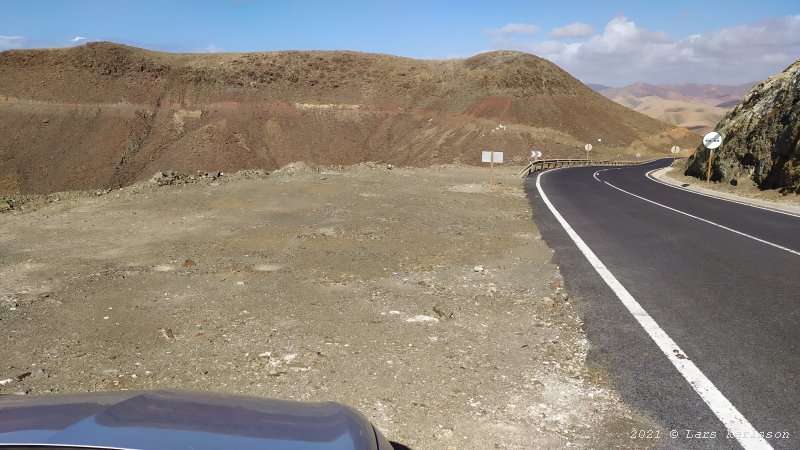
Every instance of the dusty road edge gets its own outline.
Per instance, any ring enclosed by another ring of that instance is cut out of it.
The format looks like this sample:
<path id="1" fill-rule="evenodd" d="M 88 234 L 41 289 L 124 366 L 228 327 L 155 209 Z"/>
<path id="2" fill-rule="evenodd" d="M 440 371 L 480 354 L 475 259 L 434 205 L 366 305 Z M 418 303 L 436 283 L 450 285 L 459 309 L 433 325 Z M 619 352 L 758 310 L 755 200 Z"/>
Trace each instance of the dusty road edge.
<path id="1" fill-rule="evenodd" d="M 690 183 L 681 183 L 668 175 L 675 167 L 667 167 L 650 172 L 651 178 L 675 188 L 719 199 L 777 211 L 780 212 L 800 216 L 800 206 L 796 206 L 745 197 L 729 193 L 717 191 L 699 186 L 699 185 Z M 683 185 L 688 184 L 688 186 Z"/>

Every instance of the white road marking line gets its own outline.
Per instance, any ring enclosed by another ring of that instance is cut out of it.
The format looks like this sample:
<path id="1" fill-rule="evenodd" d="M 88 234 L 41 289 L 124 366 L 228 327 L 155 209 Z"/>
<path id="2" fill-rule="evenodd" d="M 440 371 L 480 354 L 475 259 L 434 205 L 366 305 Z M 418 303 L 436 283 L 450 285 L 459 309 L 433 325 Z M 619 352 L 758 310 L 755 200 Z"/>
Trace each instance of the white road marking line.
<path id="1" fill-rule="evenodd" d="M 557 210 L 541 188 L 541 179 L 548 171 L 538 175 L 536 182 L 537 189 L 544 202 L 588 261 L 665 355 L 730 432 L 745 449 L 772 449 L 771 445 L 757 432 L 747 420 L 700 370 L 667 334 L 643 308 L 600 260 Z"/>
<path id="2" fill-rule="evenodd" d="M 646 177 L 650 180 L 667 186 L 676 189 L 707 197 L 738 204 L 755 208 L 799 218 L 800 218 L 800 215 L 785 211 L 764 206 L 748 203 L 710 194 L 694 191 L 683 187 L 670 184 L 656 178 L 651 174 L 654 172 L 662 169 L 654 169 L 646 173 Z"/>
<path id="3" fill-rule="evenodd" d="M 662 204 L 622 189 L 608 182 L 595 177 L 598 180 L 615 189 L 632 196 L 661 207 L 686 216 L 709 224 L 734 233 L 751 239 L 790 253 L 800 256 L 800 251 L 794 250 L 748 234 L 717 223 L 679 210 Z"/>

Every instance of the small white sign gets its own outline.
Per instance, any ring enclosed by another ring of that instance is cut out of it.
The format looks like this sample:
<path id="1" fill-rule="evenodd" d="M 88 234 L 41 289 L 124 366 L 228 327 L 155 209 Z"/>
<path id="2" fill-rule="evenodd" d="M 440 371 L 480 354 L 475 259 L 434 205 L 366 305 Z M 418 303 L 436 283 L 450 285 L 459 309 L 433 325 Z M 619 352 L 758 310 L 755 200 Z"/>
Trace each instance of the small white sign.
<path id="1" fill-rule="evenodd" d="M 482 162 L 503 163 L 503 152 L 499 152 L 483 151 L 482 154 Z"/>
<path id="2" fill-rule="evenodd" d="M 592 144 L 586 144 L 584 148 L 587 152 L 592 150 Z"/>
<path id="3" fill-rule="evenodd" d="M 703 144 L 706 148 L 711 149 L 715 149 L 719 147 L 722 143 L 722 135 L 719 133 L 714 131 L 706 134 L 703 138 Z"/>
<path id="4" fill-rule="evenodd" d="M 671 149 L 671 152 L 674 153 L 679 153 L 681 149 L 677 146 L 673 146 Z"/>
<path id="5" fill-rule="evenodd" d="M 537 150 L 535 150 L 531 152 L 531 157 L 534 158 L 538 158 L 542 156 L 542 152 Z"/>

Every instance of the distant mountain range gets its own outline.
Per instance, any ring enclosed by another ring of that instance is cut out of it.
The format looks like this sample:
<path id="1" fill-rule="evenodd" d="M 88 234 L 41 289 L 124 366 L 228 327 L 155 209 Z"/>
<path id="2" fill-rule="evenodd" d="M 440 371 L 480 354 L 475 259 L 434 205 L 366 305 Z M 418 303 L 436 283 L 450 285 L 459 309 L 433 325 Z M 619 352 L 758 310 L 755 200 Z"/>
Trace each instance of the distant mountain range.
<path id="1" fill-rule="evenodd" d="M 757 83 L 753 82 L 735 86 L 706 84 L 695 84 L 655 85 L 639 83 L 617 88 L 596 84 L 588 84 L 588 86 L 608 98 L 624 106 L 657 119 L 698 132 L 711 131 L 728 111 L 736 105 L 740 100 Z"/>

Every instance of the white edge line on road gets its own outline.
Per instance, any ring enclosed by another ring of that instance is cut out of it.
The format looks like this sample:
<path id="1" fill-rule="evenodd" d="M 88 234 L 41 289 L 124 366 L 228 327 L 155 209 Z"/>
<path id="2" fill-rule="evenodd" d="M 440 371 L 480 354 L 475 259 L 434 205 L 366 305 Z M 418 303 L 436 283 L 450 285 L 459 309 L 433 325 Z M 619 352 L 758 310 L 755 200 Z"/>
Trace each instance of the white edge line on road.
<path id="1" fill-rule="evenodd" d="M 695 194 L 728 202 L 742 205 L 777 213 L 787 215 L 793 217 L 800 218 L 800 215 L 778 209 L 768 207 L 745 202 L 714 195 L 688 189 L 681 186 L 677 186 L 660 180 L 651 175 L 654 172 L 665 168 L 661 168 L 657 169 L 654 169 L 646 173 L 646 177 L 650 180 L 672 188 L 688 192 Z"/>
<path id="2" fill-rule="evenodd" d="M 544 192 L 541 186 L 541 179 L 547 172 L 537 175 L 536 186 L 543 201 L 588 261 L 656 344 L 729 431 L 745 449 L 772 449 L 771 445 L 757 432 L 747 420 L 685 354 L 667 334 L 643 308 L 600 260 L 557 210 Z"/>
<path id="3" fill-rule="evenodd" d="M 595 177 L 595 178 L 609 186 L 619 191 L 650 203 L 672 211 L 717 227 L 751 239 L 773 247 L 796 255 L 800 257 L 800 251 L 794 250 L 748 234 L 725 226 L 714 222 L 679 210 L 662 204 L 622 189 L 608 182 Z"/>

